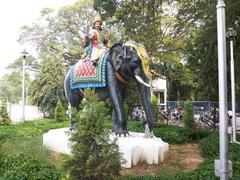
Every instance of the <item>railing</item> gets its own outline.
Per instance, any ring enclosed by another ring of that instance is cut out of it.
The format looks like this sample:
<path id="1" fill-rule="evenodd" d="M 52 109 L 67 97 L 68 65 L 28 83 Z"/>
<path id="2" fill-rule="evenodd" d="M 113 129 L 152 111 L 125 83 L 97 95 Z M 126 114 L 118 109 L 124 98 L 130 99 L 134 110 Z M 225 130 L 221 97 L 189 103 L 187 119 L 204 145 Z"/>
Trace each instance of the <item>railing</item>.
<path id="1" fill-rule="evenodd" d="M 217 129 L 219 124 L 218 102 L 208 101 L 192 101 L 192 105 L 194 112 L 194 118 L 196 123 L 198 127 L 213 130 Z M 156 121 L 163 123 L 175 125 L 183 125 L 183 119 L 184 109 L 183 111 L 185 101 L 167 101 L 167 108 L 163 108 L 165 107 L 159 105 L 158 110 L 159 108 L 159 111 L 157 115 L 157 117 L 155 117 Z M 134 109 L 131 115 L 131 118 L 137 120 L 143 120 L 146 118 L 142 106 L 138 105 L 134 108 Z M 237 127 L 240 128 L 240 102 L 237 102 L 236 105 Z M 229 102 L 228 105 L 228 120 L 230 126 L 231 124 L 231 102 Z"/>

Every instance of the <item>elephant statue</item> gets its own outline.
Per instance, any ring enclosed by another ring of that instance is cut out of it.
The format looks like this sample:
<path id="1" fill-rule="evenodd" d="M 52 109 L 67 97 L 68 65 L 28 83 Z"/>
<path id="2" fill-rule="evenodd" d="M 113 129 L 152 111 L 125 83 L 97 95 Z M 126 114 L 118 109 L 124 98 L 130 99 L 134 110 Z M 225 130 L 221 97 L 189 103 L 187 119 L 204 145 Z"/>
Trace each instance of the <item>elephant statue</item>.
<path id="1" fill-rule="evenodd" d="M 128 82 L 132 80 L 136 82 L 141 95 L 141 100 L 146 116 L 147 121 L 144 121 L 144 125 L 145 133 L 144 137 L 149 138 L 153 137 L 153 116 L 151 110 L 151 105 L 150 100 L 151 96 L 150 89 L 150 76 L 148 64 L 147 59 L 146 60 L 147 55 L 146 51 L 143 45 L 134 41 L 128 41 L 125 43 L 118 43 L 112 46 L 108 52 L 108 56 L 106 62 L 106 87 L 95 88 L 95 91 L 99 99 L 102 100 L 108 97 L 110 97 L 113 109 L 112 115 L 113 125 L 113 132 L 118 136 L 124 135 L 125 137 L 128 133 L 127 128 L 127 122 L 124 110 L 124 100 L 127 94 Z M 76 88 L 74 89 L 70 88 L 71 76 L 70 78 L 71 67 L 65 78 L 64 86 L 65 92 L 66 97 L 72 108 L 78 108 L 80 103 L 84 96 L 82 89 Z M 71 120 L 71 126 L 70 130 L 74 130 L 76 127 L 76 123 Z M 145 61 L 143 59 L 145 55 Z"/>

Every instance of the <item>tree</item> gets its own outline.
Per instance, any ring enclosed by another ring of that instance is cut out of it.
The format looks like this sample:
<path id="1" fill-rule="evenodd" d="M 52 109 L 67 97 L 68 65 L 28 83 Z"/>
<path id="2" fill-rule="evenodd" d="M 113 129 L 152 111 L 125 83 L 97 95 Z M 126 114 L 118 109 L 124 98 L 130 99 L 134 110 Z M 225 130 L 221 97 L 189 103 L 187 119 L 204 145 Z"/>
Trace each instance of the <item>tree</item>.
<path id="1" fill-rule="evenodd" d="M 15 72 L 8 74 L 4 74 L 4 75 L 0 80 L 0 99 L 1 99 L 8 102 L 13 103 L 18 103 L 21 98 L 22 86 L 22 74 L 19 72 Z M 25 80 L 28 81 L 28 79 Z"/>
<path id="2" fill-rule="evenodd" d="M 54 119 L 58 122 L 62 122 L 66 120 L 67 118 L 65 111 L 62 105 L 61 100 L 58 100 L 57 105 L 54 112 Z"/>
<path id="3" fill-rule="evenodd" d="M 158 98 L 154 95 L 152 95 L 151 100 L 151 106 L 154 118 L 157 123 L 158 119 L 159 121 L 158 116 L 160 112 L 159 106 L 158 103 Z"/>
<path id="4" fill-rule="evenodd" d="M 11 120 L 8 113 L 7 109 L 7 105 L 5 101 L 3 101 L 0 106 L 0 125 L 9 125 L 11 122 Z"/>
<path id="5" fill-rule="evenodd" d="M 139 1 L 135 0 L 131 1 L 105 0 L 94 0 L 94 8 L 100 13 L 104 19 L 115 19 L 115 21 L 111 20 L 111 22 L 119 24 L 123 26 L 123 30 L 121 29 L 123 40 L 134 39 L 144 44 L 150 56 L 151 68 L 154 74 L 161 74 L 167 78 L 169 92 L 174 92 L 175 94 L 170 93 L 169 100 L 184 100 L 192 96 L 191 92 L 193 84 L 193 81 L 191 77 L 191 72 L 187 66 L 185 66 L 186 52 L 186 48 L 188 41 L 192 41 L 195 33 L 193 30 L 193 25 L 181 20 L 178 16 L 179 6 L 185 1 L 154 1 L 156 0 Z M 108 18 L 112 16 L 115 18 Z M 177 72 L 177 75 L 173 74 Z M 108 5 L 111 4 L 111 7 Z"/>
<path id="6" fill-rule="evenodd" d="M 216 9 L 216 1 L 204 1 L 198 0 L 190 2 L 184 0 L 179 9 L 178 18 L 187 23 L 195 24 L 194 28 L 195 36 L 192 41 L 189 41 L 187 51 L 187 66 L 194 72 L 193 76 L 194 80 L 193 93 L 195 96 L 196 100 L 207 100 L 218 101 L 218 65 L 217 46 Z M 240 10 L 236 6 L 239 2 L 235 0 L 225 1 L 226 15 L 226 27 L 232 27 L 236 29 L 238 34 L 240 33 L 240 27 L 239 29 L 240 19 Z M 235 54 L 236 84 L 236 99 L 240 100 L 240 94 L 238 90 L 240 86 L 238 79 L 240 72 L 238 70 L 240 67 L 239 59 L 240 57 L 239 50 L 240 46 L 239 43 L 240 39 L 238 35 L 237 37 L 235 45 Z M 227 65 L 229 70 L 229 47 L 229 43 L 227 43 Z M 230 74 L 228 70 L 228 78 L 226 79 L 230 79 Z M 231 91 L 228 91 L 229 97 Z"/>
<path id="7" fill-rule="evenodd" d="M 40 53 L 49 53 L 58 55 L 59 57 L 62 56 L 64 64 L 68 67 L 76 63 L 81 57 L 83 51 L 82 44 L 82 40 L 80 36 L 79 30 L 82 29 L 86 34 L 92 25 L 92 21 L 98 13 L 94 10 L 92 6 L 93 4 L 92 0 L 87 0 L 85 1 L 78 2 L 72 5 L 62 7 L 58 12 L 57 16 L 54 15 L 54 10 L 49 8 L 42 9 L 41 14 L 37 22 L 30 25 L 23 26 L 21 30 L 21 34 L 19 40 L 22 45 L 26 43 L 30 44 L 38 49 Z"/>
<path id="8" fill-rule="evenodd" d="M 186 34 L 190 35 L 192 33 L 190 31 L 186 32 L 186 26 L 182 23 L 178 26 L 178 20 L 176 17 L 176 11 L 178 7 L 176 2 L 170 3 L 167 1 L 157 1 L 153 0 L 139 1 L 135 0 L 131 1 L 105 0 L 94 0 L 94 7 L 102 16 L 105 19 L 112 16 L 116 19 L 114 23 L 118 22 L 119 24 L 123 24 L 124 30 L 124 34 L 126 37 L 126 39 L 133 39 L 143 43 L 146 47 L 151 56 L 158 60 L 165 61 L 170 59 L 179 61 L 181 53 L 184 51 L 185 42 L 188 38 Z"/>
<path id="9" fill-rule="evenodd" d="M 11 103 L 18 103 L 21 98 L 22 88 L 22 63 L 23 59 L 21 57 L 17 59 L 14 62 L 9 64 L 6 68 L 7 72 L 0 80 L 0 98 L 6 100 Z M 25 64 L 26 72 L 25 80 L 26 96 L 30 95 L 29 94 L 29 88 L 31 80 L 31 75 L 32 77 L 37 70 L 38 72 L 39 67 L 39 63 L 34 57 L 30 56 L 29 55 L 26 59 L 26 66 Z"/>
<path id="10" fill-rule="evenodd" d="M 92 7 L 92 0 L 87 0 L 87 1 L 75 3 L 74 5 L 62 7 L 58 12 L 57 16 L 54 15 L 53 9 L 48 8 L 42 9 L 41 14 L 38 21 L 30 25 L 22 26 L 21 33 L 19 40 L 20 44 L 30 44 L 38 50 L 41 61 L 41 66 L 39 72 L 37 72 L 36 78 L 31 85 L 31 97 L 32 103 L 40 107 L 40 110 L 53 116 L 54 109 L 59 98 L 63 102 L 63 106 L 66 107 L 66 102 L 64 97 L 63 82 L 65 71 L 72 65 L 76 63 L 80 58 L 83 50 L 82 45 L 82 41 L 80 37 L 79 30 L 80 28 L 87 32 L 92 25 L 93 18 L 98 14 Z"/>
<path id="11" fill-rule="evenodd" d="M 187 130 L 192 132 L 193 131 L 195 130 L 194 111 L 193 113 L 192 103 L 190 101 L 186 101 L 184 104 L 184 113 L 183 115 L 184 125 Z"/>
<path id="12" fill-rule="evenodd" d="M 39 60 L 38 60 L 34 57 L 30 55 L 25 59 L 25 65 L 26 75 L 32 75 L 37 72 L 38 72 L 40 67 L 40 63 Z M 21 57 L 17 59 L 14 62 L 9 64 L 6 68 L 8 70 L 10 70 L 14 72 L 22 72 L 23 64 L 22 65 L 23 61 L 23 58 Z"/>
<path id="13" fill-rule="evenodd" d="M 129 117 L 133 111 L 134 109 L 134 107 L 141 105 L 141 101 L 140 98 L 141 98 L 139 90 L 138 91 L 137 86 L 135 82 L 131 81 L 130 83 L 129 81 L 129 85 L 127 91 L 128 92 L 126 97 L 125 100 L 125 104 L 126 108 L 125 109 L 127 117 Z"/>
<path id="14" fill-rule="evenodd" d="M 43 59 L 41 65 L 39 74 L 37 74 L 36 79 L 32 81 L 31 88 L 31 100 L 33 104 L 39 107 L 42 112 L 47 113 L 52 117 L 54 116 L 54 110 L 57 104 L 58 100 L 61 100 L 63 103 L 63 105 L 66 109 L 67 105 L 66 99 L 64 93 L 64 83 L 65 71 L 62 63 L 60 58 L 57 57 L 59 56 L 54 56 L 47 54 L 43 54 Z"/>
<path id="15" fill-rule="evenodd" d="M 119 174 L 120 168 L 120 156 L 118 148 L 114 140 L 112 143 L 109 138 L 109 130 L 105 126 L 105 121 L 110 121 L 110 116 L 108 115 L 108 111 L 106 107 L 102 101 L 100 102 L 97 101 L 97 97 L 90 91 L 85 91 L 85 99 L 82 105 L 84 108 L 79 112 L 76 132 L 73 133 L 71 137 L 72 144 L 72 156 L 65 162 L 65 166 L 69 172 L 70 178 L 75 179 L 100 179 L 113 178 Z"/>

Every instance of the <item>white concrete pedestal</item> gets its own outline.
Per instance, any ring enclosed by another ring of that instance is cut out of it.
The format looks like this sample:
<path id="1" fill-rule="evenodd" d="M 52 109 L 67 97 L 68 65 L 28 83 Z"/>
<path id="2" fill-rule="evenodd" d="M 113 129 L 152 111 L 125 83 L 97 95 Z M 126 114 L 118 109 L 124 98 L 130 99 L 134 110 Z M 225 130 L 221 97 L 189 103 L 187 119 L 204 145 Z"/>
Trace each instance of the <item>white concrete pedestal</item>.
<path id="1" fill-rule="evenodd" d="M 153 138 L 149 139 L 143 138 L 144 133 L 129 132 L 130 135 L 126 137 L 117 137 L 112 134 L 110 136 L 110 140 L 117 138 L 117 143 L 119 147 L 119 151 L 122 153 L 122 157 L 126 160 L 122 163 L 122 167 L 129 168 L 133 167 L 131 165 L 136 165 L 140 162 L 144 162 L 148 164 L 157 164 L 163 161 L 169 148 L 168 143 L 162 141 L 161 138 Z M 44 146 L 53 151 L 54 151 L 66 154 L 71 154 L 71 147 L 69 139 L 70 133 L 68 128 L 57 129 L 51 130 L 43 135 L 43 146 Z"/>

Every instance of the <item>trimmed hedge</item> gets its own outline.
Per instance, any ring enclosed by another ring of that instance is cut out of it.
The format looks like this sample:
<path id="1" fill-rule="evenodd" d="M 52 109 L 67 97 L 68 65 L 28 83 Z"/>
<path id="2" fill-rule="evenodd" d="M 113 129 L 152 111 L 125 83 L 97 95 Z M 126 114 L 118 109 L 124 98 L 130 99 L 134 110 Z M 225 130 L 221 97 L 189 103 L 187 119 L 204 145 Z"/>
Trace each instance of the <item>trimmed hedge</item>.
<path id="1" fill-rule="evenodd" d="M 202 156 L 206 158 L 211 159 L 219 157 L 219 133 L 217 132 L 205 138 L 200 141 L 201 152 Z M 229 149 L 229 157 L 238 160 L 240 163 L 240 145 L 235 144 L 233 143 L 229 143 L 228 147 Z M 240 138 L 240 136 L 238 133 L 237 137 Z"/>
<path id="2" fill-rule="evenodd" d="M 156 137 L 160 137 L 162 140 L 171 144 L 182 144 L 199 140 L 209 135 L 209 131 L 208 131 L 204 129 L 197 129 L 195 133 L 194 134 L 190 132 L 186 131 L 187 130 L 183 127 L 176 126 L 156 123 L 154 127 L 153 132 Z M 129 121 L 128 126 L 128 130 L 131 131 L 140 132 L 144 132 L 144 130 L 143 123 L 140 121 Z"/>
<path id="3" fill-rule="evenodd" d="M 63 107 L 61 100 L 59 99 L 57 103 L 56 107 L 54 111 L 54 119 L 58 122 L 62 122 L 68 119 L 66 113 L 65 114 L 65 109 Z"/>

